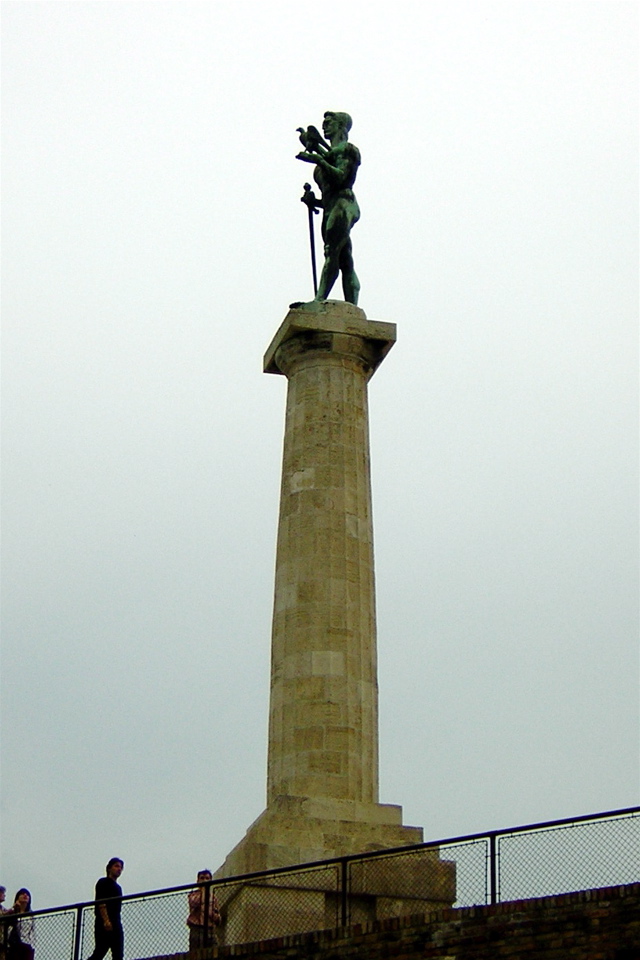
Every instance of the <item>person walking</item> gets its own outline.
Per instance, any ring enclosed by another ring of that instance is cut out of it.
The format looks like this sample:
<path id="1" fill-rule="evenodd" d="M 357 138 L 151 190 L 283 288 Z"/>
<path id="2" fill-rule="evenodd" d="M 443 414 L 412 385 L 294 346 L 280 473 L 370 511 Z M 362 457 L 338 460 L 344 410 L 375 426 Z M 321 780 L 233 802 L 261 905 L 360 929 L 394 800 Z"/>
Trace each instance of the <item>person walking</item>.
<path id="1" fill-rule="evenodd" d="M 95 889 L 95 945 L 94 950 L 88 960 L 102 960 L 110 949 L 113 960 L 123 960 L 124 939 L 121 919 L 122 889 L 118 882 L 124 868 L 124 861 L 119 858 L 111 858 L 106 867 L 106 876 L 98 879 Z"/>

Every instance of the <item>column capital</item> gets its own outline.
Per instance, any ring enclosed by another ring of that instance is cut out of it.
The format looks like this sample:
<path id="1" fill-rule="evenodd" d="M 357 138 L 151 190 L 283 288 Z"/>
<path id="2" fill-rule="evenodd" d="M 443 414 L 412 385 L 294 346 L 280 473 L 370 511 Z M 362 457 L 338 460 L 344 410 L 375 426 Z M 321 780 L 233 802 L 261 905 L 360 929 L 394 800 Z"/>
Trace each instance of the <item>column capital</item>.
<path id="1" fill-rule="evenodd" d="M 264 373 L 287 374 L 289 365 L 286 359 L 292 359 L 291 355 L 308 349 L 351 354 L 358 339 L 362 344 L 356 350 L 361 361 L 372 375 L 396 341 L 396 325 L 392 323 L 368 320 L 364 311 L 351 303 L 330 300 L 326 301 L 313 301 L 292 307 L 275 335 L 264 356 Z M 293 343 L 283 351 L 284 345 L 297 339 L 300 344 L 299 351 Z"/>

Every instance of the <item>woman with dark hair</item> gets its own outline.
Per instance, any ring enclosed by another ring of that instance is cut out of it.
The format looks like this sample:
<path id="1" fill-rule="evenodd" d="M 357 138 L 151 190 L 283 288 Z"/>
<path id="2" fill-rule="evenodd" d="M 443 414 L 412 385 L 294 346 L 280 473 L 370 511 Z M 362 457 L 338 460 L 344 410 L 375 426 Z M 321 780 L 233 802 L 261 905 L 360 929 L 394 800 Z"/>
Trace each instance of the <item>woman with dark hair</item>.
<path id="1" fill-rule="evenodd" d="M 7 960 L 33 960 L 35 948 L 35 923 L 31 915 L 31 895 L 28 889 L 22 887 L 16 894 L 13 907 L 10 911 L 14 918 L 11 922 L 11 927 L 8 940 L 7 951 Z"/>

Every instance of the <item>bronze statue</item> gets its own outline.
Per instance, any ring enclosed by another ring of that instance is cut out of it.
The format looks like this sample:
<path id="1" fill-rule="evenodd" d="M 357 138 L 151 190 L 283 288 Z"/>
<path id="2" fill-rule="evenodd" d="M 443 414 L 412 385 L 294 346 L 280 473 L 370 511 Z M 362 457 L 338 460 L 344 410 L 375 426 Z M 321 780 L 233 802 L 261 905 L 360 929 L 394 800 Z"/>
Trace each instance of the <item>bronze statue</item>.
<path id="1" fill-rule="evenodd" d="M 313 207 L 323 208 L 322 229 L 325 260 L 316 294 L 314 300 L 326 300 L 340 272 L 342 272 L 342 282 L 345 300 L 357 305 L 360 285 L 354 268 L 350 230 L 360 217 L 360 210 L 352 189 L 361 160 L 359 149 L 348 141 L 348 133 L 352 125 L 351 116 L 342 112 L 326 111 L 322 127 L 325 140 L 315 127 L 299 128 L 300 138 L 305 150 L 297 155 L 298 159 L 315 164 L 314 179 L 321 191 L 321 198 L 317 198 L 311 190 L 306 190 L 303 199 L 310 211 L 310 220 Z"/>

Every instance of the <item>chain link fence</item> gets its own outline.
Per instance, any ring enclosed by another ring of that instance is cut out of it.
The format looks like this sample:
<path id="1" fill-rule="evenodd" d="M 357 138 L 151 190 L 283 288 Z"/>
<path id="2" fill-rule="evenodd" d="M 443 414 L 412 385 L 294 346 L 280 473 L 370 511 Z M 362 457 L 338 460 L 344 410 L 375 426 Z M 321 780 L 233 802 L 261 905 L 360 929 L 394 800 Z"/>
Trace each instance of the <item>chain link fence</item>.
<path id="1" fill-rule="evenodd" d="M 201 960 L 201 952 L 193 946 L 230 945 L 394 917 L 428 913 L 448 906 L 461 907 L 546 896 L 566 892 L 631 883 L 640 881 L 640 807 L 582 818 L 548 823 L 341 858 L 211 882 L 205 903 L 215 896 L 222 922 L 205 922 L 197 940 L 190 941 L 188 895 L 199 888 L 189 885 L 123 897 L 122 922 L 125 935 L 125 960 L 136 960 L 191 952 L 193 960 Z M 88 960 L 94 948 L 95 903 L 90 902 L 33 913 L 35 960 Z M 7 915 L 0 917 L 0 960 L 32 960 L 16 944 L 19 917 Z M 201 916 L 209 917 L 208 907 Z"/>
<path id="2" fill-rule="evenodd" d="M 553 828 L 523 829 L 499 836 L 497 841 L 498 877 L 497 899 L 503 901 L 547 896 L 559 893 L 632 883 L 640 880 L 640 812 L 636 812 L 625 816 L 587 821 L 578 821 Z"/>

